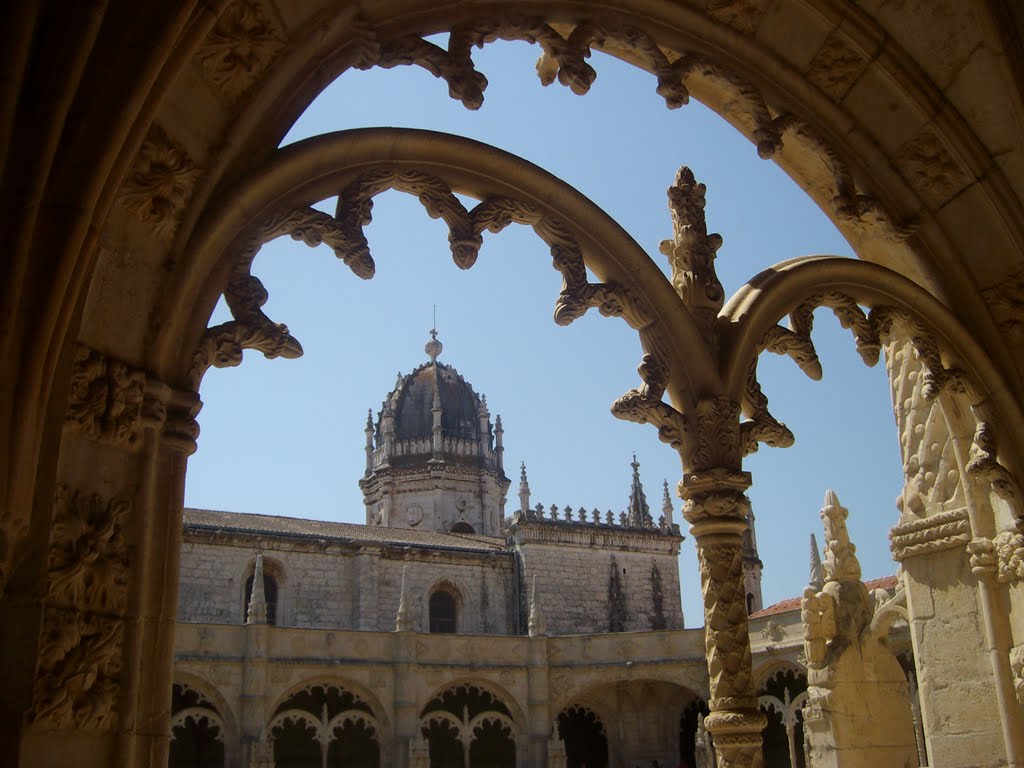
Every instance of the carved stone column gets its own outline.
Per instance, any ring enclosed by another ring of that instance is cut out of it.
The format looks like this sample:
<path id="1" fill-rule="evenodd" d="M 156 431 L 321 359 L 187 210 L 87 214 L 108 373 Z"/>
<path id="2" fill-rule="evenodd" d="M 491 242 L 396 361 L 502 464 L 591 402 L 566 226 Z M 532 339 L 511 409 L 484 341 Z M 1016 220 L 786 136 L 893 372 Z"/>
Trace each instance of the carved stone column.
<path id="1" fill-rule="evenodd" d="M 23 740 L 23 765 L 61 765 L 72 752 L 81 767 L 112 765 L 162 766 L 167 764 L 175 611 L 186 456 L 195 450 L 197 395 L 174 389 L 142 370 L 80 345 L 75 354 L 49 546 L 47 588 L 33 706 Z"/>
<path id="2" fill-rule="evenodd" d="M 754 768 L 762 764 L 761 733 L 766 724 L 766 716 L 758 710 L 753 685 L 743 566 L 743 535 L 747 527 L 749 500 L 743 493 L 750 484 L 750 473 L 718 467 L 686 474 L 681 484 L 681 493 L 686 501 L 683 511 L 697 544 L 704 609 L 705 639 L 710 686 L 709 714 L 704 724 L 713 737 L 719 768 Z"/>

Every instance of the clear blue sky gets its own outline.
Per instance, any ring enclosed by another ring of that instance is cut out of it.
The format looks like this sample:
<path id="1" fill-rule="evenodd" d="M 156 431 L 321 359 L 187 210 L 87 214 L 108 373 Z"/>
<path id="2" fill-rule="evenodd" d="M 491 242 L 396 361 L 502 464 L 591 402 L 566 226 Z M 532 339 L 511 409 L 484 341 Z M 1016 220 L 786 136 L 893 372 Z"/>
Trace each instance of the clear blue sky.
<path id="1" fill-rule="evenodd" d="M 663 478 L 673 490 L 682 472 L 674 451 L 658 441 L 655 428 L 615 420 L 609 404 L 639 381 L 635 370 L 641 354 L 637 336 L 623 321 L 591 313 L 564 329 L 550 319 L 561 280 L 543 243 L 524 226 L 486 235 L 478 265 L 464 272 L 451 261 L 444 224 L 430 219 L 413 197 L 391 191 L 376 199 L 368 235 L 378 272 L 371 282 L 358 279 L 327 248 L 309 249 L 284 237 L 262 249 L 252 269 L 270 291 L 267 315 L 287 324 L 306 352 L 300 360 L 266 360 L 250 350 L 239 368 L 210 371 L 202 382 L 199 451 L 190 459 L 185 502 L 194 507 L 359 522 L 366 520 L 357 482 L 365 466 L 363 430 L 368 407 L 376 413 L 397 376 L 422 362 L 435 303 L 443 361 L 456 367 L 504 420 L 506 472 L 512 481 L 507 512 L 517 507 L 518 464 L 526 461 L 534 502 L 621 511 L 628 500 L 631 455 L 635 450 L 649 503 L 660 511 Z M 284 143 L 333 130 L 370 126 L 420 127 L 468 136 L 522 156 L 576 187 L 615 217 L 667 272 L 657 244 L 672 234 L 665 192 L 683 163 L 707 186 L 709 229 L 725 237 L 716 265 L 728 295 L 766 266 L 796 256 L 819 253 L 853 256 L 848 244 L 798 186 L 722 119 L 697 103 L 667 111 L 650 75 L 599 53 L 590 60 L 599 73 L 590 94 L 580 98 L 558 84 L 543 88 L 533 68 L 540 49 L 520 43 L 495 43 L 473 55 L 490 82 L 482 109 L 472 113 L 448 97 L 446 83 L 415 67 L 347 73 L 325 91 L 298 121 Z M 818 313 L 815 338 L 825 371 L 823 382 L 811 382 L 787 359 L 763 355 L 760 380 L 775 415 L 793 429 L 798 442 L 790 449 L 763 448 L 747 460 L 764 574 L 764 604 L 799 594 L 807 580 L 808 534 L 822 531 L 818 513 L 827 487 L 851 510 L 849 525 L 867 579 L 894 573 L 885 535 L 897 516 L 893 502 L 901 486 L 899 454 L 884 364 L 868 370 L 856 354 L 852 339 L 828 313 Z M 687 627 L 702 624 L 698 569 L 692 540 L 688 535 L 679 562 Z M 210 323 L 228 317 L 220 305 Z"/>

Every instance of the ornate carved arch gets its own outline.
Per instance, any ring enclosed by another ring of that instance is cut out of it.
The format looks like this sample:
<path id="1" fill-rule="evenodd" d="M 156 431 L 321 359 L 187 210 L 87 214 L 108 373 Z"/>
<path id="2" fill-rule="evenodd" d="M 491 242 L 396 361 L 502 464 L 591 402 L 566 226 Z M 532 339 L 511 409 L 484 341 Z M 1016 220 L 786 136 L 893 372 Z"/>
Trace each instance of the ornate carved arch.
<path id="1" fill-rule="evenodd" d="M 328 689 L 333 688 L 339 691 L 351 693 L 356 699 L 369 708 L 370 712 L 366 714 L 373 726 L 382 745 L 390 736 L 390 725 L 387 715 L 387 711 L 373 692 L 362 685 L 346 678 L 333 676 L 311 678 L 295 683 L 277 695 L 272 704 L 268 707 L 263 719 L 269 722 L 277 717 L 277 713 L 281 706 L 298 693 L 309 692 L 316 688 Z M 344 711 L 335 717 L 360 710 L 351 710 Z M 307 713 L 319 723 L 316 713 Z M 304 710 L 292 710 L 285 711 L 300 712 Z"/>

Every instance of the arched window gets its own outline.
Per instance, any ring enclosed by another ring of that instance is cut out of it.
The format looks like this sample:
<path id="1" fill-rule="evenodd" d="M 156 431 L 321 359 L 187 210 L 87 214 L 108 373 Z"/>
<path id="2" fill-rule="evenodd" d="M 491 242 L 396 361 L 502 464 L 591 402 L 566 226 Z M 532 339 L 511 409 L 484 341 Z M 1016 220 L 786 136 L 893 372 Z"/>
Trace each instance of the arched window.
<path id="1" fill-rule="evenodd" d="M 754 595 L 751 593 L 747 593 L 746 598 L 747 610 L 748 616 L 754 612 L 753 608 L 754 606 Z"/>
<path id="2" fill-rule="evenodd" d="M 429 632 L 434 633 L 456 633 L 457 608 L 455 598 L 452 593 L 446 590 L 441 589 L 434 592 L 429 598 Z"/>
<path id="3" fill-rule="evenodd" d="M 267 623 L 271 625 L 276 625 L 278 597 L 278 589 L 277 580 L 267 571 L 265 566 L 263 576 L 264 592 L 267 609 Z M 246 620 L 248 608 L 251 598 L 254 578 L 254 574 L 250 574 L 246 580 L 245 589 L 245 594 L 242 613 L 243 624 Z"/>
<path id="4" fill-rule="evenodd" d="M 459 522 L 451 526 L 450 532 L 455 533 L 459 533 L 474 534 L 475 532 L 474 528 L 469 524 L 465 522 Z"/>

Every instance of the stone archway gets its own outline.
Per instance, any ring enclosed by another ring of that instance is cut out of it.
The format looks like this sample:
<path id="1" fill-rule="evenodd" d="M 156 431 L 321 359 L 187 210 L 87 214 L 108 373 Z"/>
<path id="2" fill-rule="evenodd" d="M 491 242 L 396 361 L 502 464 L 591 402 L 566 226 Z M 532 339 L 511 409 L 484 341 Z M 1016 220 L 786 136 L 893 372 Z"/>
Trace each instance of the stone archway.
<path id="1" fill-rule="evenodd" d="M 479 10 L 461 4 L 425 9 L 411 2 L 391 4 L 358 20 L 352 5 L 318 17 L 314 2 L 287 16 L 261 3 L 142 8 L 117 2 L 99 9 L 36 4 L 21 9 L 3 33 L 12 76 L 4 86 L 5 229 L 12 244 L 4 269 L 3 408 L 8 460 L 3 478 L 2 615 L 4 653 L 3 736 L 35 759 L 63 748 L 61 738 L 43 739 L 22 724 L 39 687 L 59 689 L 64 661 L 30 640 L 45 625 L 67 627 L 93 673 L 115 688 L 90 687 L 85 698 L 103 702 L 112 689 L 130 702 L 119 740 L 105 725 L 91 737 L 132 764 L 151 754 L 158 764 L 167 736 L 153 727 L 170 684 L 167 627 L 173 615 L 174 549 L 184 457 L 194 436 L 195 397 L 164 369 L 154 370 L 148 325 L 163 320 L 151 297 L 161 292 L 165 268 L 192 266 L 171 257 L 162 222 L 177 222 L 180 237 L 202 216 L 225 177 L 237 175 L 272 146 L 292 117 L 343 63 L 380 64 L 380 45 L 482 18 L 538 9 L 535 3 L 507 3 Z M 914 19 L 911 10 L 870 13 L 856 6 L 837 11 L 831 4 L 717 5 L 709 11 L 678 4 L 629 4 L 593 19 L 582 2 L 545 4 L 550 20 L 567 32 L 546 71 L 580 87 L 589 75 L 579 63 L 593 36 L 568 31 L 585 19 L 598 29 L 638 29 L 653 39 L 680 83 L 721 110 L 800 179 L 849 232 L 862 255 L 892 264 L 926 286 L 964 318 L 963 341 L 982 350 L 995 374 L 992 395 L 1014 404 L 1022 399 L 1007 341 L 1016 331 L 1012 310 L 1022 222 L 1015 147 L 1001 153 L 1005 129 L 978 117 L 978 102 L 1020 104 L 1020 89 L 1009 67 L 969 61 L 956 44 L 941 51 L 940 35 L 1017 55 L 997 25 L 1013 13 L 995 1 L 975 18 Z M 123 522 L 138 559 L 128 564 L 137 590 L 98 616 L 93 605 L 51 600 L 44 609 L 35 595 L 47 593 L 47 558 L 55 495 Z M 998 710 L 1008 717 L 1020 628 L 993 607 L 991 611 Z M 1001 513 L 997 520 L 968 530 L 983 587 L 1001 599 L 1016 585 L 999 580 L 993 542 L 1011 529 L 1014 515 Z M 997 457 L 1016 473 L 1020 430 L 1010 429 L 997 450 L 990 427 L 977 441 L 958 433 L 966 453 L 977 444 L 979 468 L 999 475 Z M 105 282 L 138 299 L 121 317 L 110 311 L 98 325 L 82 326 L 88 291 Z M 98 236 L 111 214 L 145 244 L 129 269 L 122 254 L 99 253 Z M 135 211 L 114 205 L 127 177 L 138 188 L 137 148 L 143 167 L 157 159 L 170 173 L 169 188 L 149 182 Z M 74 388 L 92 391 L 100 416 L 61 433 L 75 354 L 79 356 Z M 207 77 L 214 97 L 185 115 L 175 105 Z M 645 61 L 641 35 L 626 47 L 607 34 L 603 44 L 625 57 Z M 472 71 L 448 54 L 433 65 L 472 86 Z M 250 61 L 216 54 L 249 39 L 256 42 Z M 740 86 L 702 59 L 740 72 Z M 952 65 L 982 85 L 956 85 Z M 680 101 L 680 91 L 670 79 L 658 84 Z M 1014 730 L 1004 722 L 1007 750 L 1014 751 Z M 904 224 L 916 217 L 919 229 L 911 241 Z M 771 83 L 772 101 L 757 86 Z M 129 37 L 139 46 L 111 45 Z M 904 532 L 917 537 L 928 525 Z M 71 491 L 54 494 L 58 481 Z"/>

